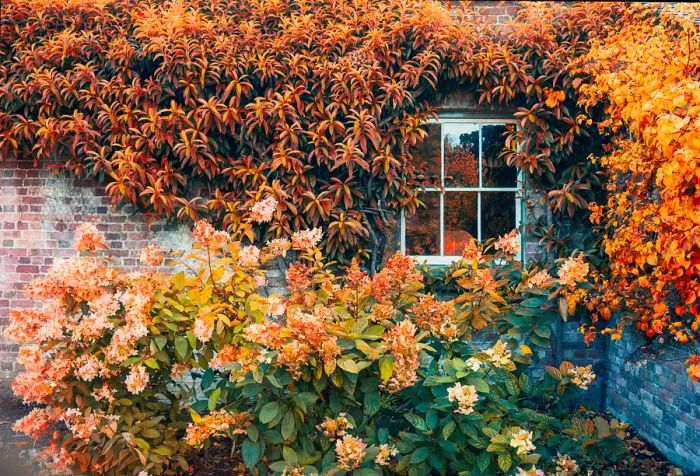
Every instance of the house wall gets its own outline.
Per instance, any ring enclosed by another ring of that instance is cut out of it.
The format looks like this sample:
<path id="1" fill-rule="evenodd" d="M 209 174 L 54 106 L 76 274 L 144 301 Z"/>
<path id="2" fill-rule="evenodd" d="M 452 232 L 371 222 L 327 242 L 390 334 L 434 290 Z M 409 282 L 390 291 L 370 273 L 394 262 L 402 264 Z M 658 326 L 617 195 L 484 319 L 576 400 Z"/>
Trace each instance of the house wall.
<path id="1" fill-rule="evenodd" d="M 6 340 L 2 331 L 7 324 L 10 308 L 32 305 L 22 294 L 23 285 L 46 271 L 54 259 L 73 255 L 72 241 L 74 226 L 85 221 L 93 221 L 106 236 L 117 266 L 137 268 L 140 251 L 146 244 L 156 244 L 164 248 L 186 248 L 192 242 L 188 227 L 181 225 L 169 225 L 161 221 L 147 222 L 143 216 L 128 207 L 112 208 L 104 189 L 93 180 L 58 176 L 44 168 L 34 168 L 31 162 L 4 161 L 0 159 L 0 393 L 7 390 L 8 382 L 18 371 L 15 362 L 17 347 Z M 700 385 L 691 385 L 682 367 L 682 360 L 667 362 L 650 362 L 642 366 L 627 365 L 624 361 L 638 345 L 632 333 L 626 334 L 621 343 L 609 344 L 603 338 L 590 347 L 585 346 L 577 329 L 578 322 L 562 323 L 556 352 L 545 356 L 546 362 L 554 364 L 563 359 L 580 365 L 593 364 L 597 379 L 582 401 L 598 409 L 607 409 L 614 415 L 631 423 L 640 435 L 654 444 L 673 462 L 691 473 L 700 469 Z M 511 2 L 479 2 L 476 8 L 499 24 L 505 24 L 518 8 Z M 444 97 L 438 105 L 443 111 L 478 110 L 475 98 L 467 93 L 463 92 Z M 278 292 L 284 278 L 278 270 L 269 273 L 269 284 Z M 526 249 L 527 255 L 532 256 L 538 252 L 537 241 L 529 240 Z M 546 212 L 541 208 L 533 207 L 527 222 Z"/>
<path id="2" fill-rule="evenodd" d="M 638 434 L 653 444 L 674 464 L 686 470 L 687 474 L 700 475 L 700 384 L 692 384 L 683 365 L 688 353 L 688 349 L 670 349 L 655 358 L 639 356 L 638 350 L 643 343 L 639 335 L 630 330 L 618 342 L 610 343 L 606 356 L 607 370 L 605 408 L 623 421 L 629 422 Z"/>

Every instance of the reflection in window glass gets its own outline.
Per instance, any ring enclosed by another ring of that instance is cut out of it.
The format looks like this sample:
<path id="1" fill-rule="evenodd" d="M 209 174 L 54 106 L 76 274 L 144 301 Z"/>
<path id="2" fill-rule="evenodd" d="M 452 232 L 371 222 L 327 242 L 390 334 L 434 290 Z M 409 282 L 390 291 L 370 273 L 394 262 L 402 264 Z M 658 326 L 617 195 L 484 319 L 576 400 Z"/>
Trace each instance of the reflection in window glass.
<path id="1" fill-rule="evenodd" d="M 491 238 L 496 238 L 509 232 L 516 227 L 515 218 L 515 192 L 482 192 L 481 205 L 481 226 L 482 232 L 481 237 L 482 241 Z"/>
<path id="2" fill-rule="evenodd" d="M 440 196 L 439 192 L 425 192 L 420 194 L 419 198 L 425 205 L 425 207 L 420 207 L 414 215 L 405 217 L 405 239 L 406 253 L 410 255 L 418 255 L 422 256 L 435 255 L 439 255 L 440 251 Z"/>
<path id="3" fill-rule="evenodd" d="M 445 187 L 476 187 L 480 184 L 478 178 L 479 130 L 479 123 L 444 123 L 444 130 Z"/>
<path id="4" fill-rule="evenodd" d="M 417 144 L 412 150 L 412 155 L 414 159 L 415 166 L 424 171 L 428 179 L 435 179 L 439 180 L 441 176 L 441 124 L 427 124 L 423 126 L 428 135 L 423 141 Z"/>
<path id="5" fill-rule="evenodd" d="M 482 129 L 482 186 L 487 187 L 515 187 L 517 183 L 517 171 L 515 167 L 508 167 L 503 159 L 499 157 L 505 146 L 505 139 L 503 135 L 507 130 L 506 126 L 502 124 L 483 124 Z"/>
<path id="6" fill-rule="evenodd" d="M 477 198 L 478 192 L 446 192 L 444 202 L 444 255 L 460 255 L 464 248 L 469 237 L 477 238 L 478 234 L 477 225 L 477 217 L 478 211 Z"/>

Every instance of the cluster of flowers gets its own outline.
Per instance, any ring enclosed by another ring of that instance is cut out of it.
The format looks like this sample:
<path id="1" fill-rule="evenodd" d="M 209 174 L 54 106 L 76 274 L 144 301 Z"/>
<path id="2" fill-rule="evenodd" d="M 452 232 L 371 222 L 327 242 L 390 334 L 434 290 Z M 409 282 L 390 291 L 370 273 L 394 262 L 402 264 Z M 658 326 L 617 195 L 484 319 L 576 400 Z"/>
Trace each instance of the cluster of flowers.
<path id="1" fill-rule="evenodd" d="M 494 346 L 484 351 L 484 352 L 488 357 L 490 361 L 494 366 L 503 368 L 507 369 L 511 369 L 513 365 L 511 358 L 512 355 L 510 349 L 509 351 L 504 341 L 498 340 Z"/>
<path id="2" fill-rule="evenodd" d="M 593 381 L 596 377 L 596 374 L 592 372 L 592 365 L 588 365 L 584 367 L 582 366 L 571 366 L 564 369 L 564 374 L 569 377 L 572 383 L 573 383 L 583 390 L 587 390 L 589 386 Z"/>
<path id="3" fill-rule="evenodd" d="M 527 454 L 536 449 L 536 448 L 532 441 L 533 437 L 532 432 L 522 429 L 516 428 L 512 435 L 509 443 L 511 447 L 516 448 L 516 453 L 520 455 Z"/>
<path id="4" fill-rule="evenodd" d="M 336 418 L 325 417 L 322 423 L 315 427 L 322 432 L 325 437 L 336 440 L 335 445 L 336 458 L 339 468 L 349 471 L 356 469 L 359 467 L 366 455 L 367 445 L 361 438 L 355 437 L 347 433 L 347 431 L 355 428 L 344 413 L 340 413 Z M 374 460 L 377 465 L 388 465 L 391 458 L 399 452 L 391 445 L 382 443 L 379 447 L 379 451 Z"/>
<path id="5" fill-rule="evenodd" d="M 213 437 L 247 433 L 245 429 L 250 423 L 251 418 L 249 413 L 243 413 L 229 412 L 224 409 L 220 409 L 200 418 L 187 426 L 185 439 L 189 445 L 195 448 L 201 447 L 204 442 Z"/>
<path id="6" fill-rule="evenodd" d="M 432 294 L 426 294 L 420 298 L 416 304 L 412 307 L 413 320 L 417 326 L 421 329 L 430 331 L 435 336 L 441 338 L 448 342 L 454 341 L 459 337 L 457 325 L 454 320 L 455 314 L 455 309 L 453 301 L 437 301 Z"/>
<path id="7" fill-rule="evenodd" d="M 474 412 L 474 407 L 478 399 L 476 388 L 472 385 L 463 386 L 458 382 L 453 386 L 448 389 L 448 401 L 458 404 L 454 412 L 466 415 L 468 415 Z"/>

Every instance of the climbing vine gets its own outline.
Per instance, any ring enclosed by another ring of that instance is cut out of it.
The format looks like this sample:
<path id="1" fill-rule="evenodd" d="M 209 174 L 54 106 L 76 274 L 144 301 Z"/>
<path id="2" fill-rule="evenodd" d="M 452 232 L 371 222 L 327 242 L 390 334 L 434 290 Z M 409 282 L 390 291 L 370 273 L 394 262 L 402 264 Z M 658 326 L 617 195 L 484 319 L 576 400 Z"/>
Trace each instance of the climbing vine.
<path id="1" fill-rule="evenodd" d="M 600 276 L 588 300 L 594 321 L 611 319 L 611 309 L 624 311 L 622 322 L 602 330 L 617 340 L 625 324 L 631 324 L 644 334 L 648 343 L 676 342 L 689 345 L 695 354 L 686 361 L 689 375 L 694 381 L 700 379 L 700 358 L 696 341 L 700 330 L 698 299 L 700 292 L 700 103 L 700 30 L 694 20 L 700 12 L 697 7 L 685 5 L 683 10 L 668 8 L 658 12 L 645 8 L 635 9 L 623 28 L 596 45 L 580 62 L 581 69 L 591 74 L 591 80 L 583 87 L 586 107 L 605 103 L 608 117 L 599 125 L 612 131 L 625 130 L 630 134 L 615 143 L 614 151 L 599 160 L 609 175 L 607 203 L 592 206 L 591 221 L 600 227 L 603 238 L 603 249 L 609 260 L 609 270 Z M 587 331 L 589 340 L 595 336 L 596 328 L 592 325 Z"/>
<path id="2" fill-rule="evenodd" d="M 425 178 L 411 158 L 411 148 L 427 135 L 420 125 L 430 117 L 434 96 L 460 87 L 475 91 L 483 106 L 514 108 L 521 127 L 510 135 L 504 159 L 528 172 L 556 215 L 572 216 L 585 209 L 598 184 L 585 157 L 599 148 L 602 141 L 578 103 L 578 78 L 566 72 L 565 64 L 588 50 L 591 40 L 617 21 L 626 7 L 622 4 L 525 5 L 506 30 L 494 28 L 466 2 L 463 9 L 428 0 L 279 1 L 158 1 L 7 0 L 4 5 L 0 30 L 0 156 L 45 162 L 59 170 L 98 177 L 115 203 L 137 203 L 148 215 L 187 220 L 206 216 L 231 231 L 243 228 L 249 241 L 264 241 L 308 227 L 323 226 L 328 230 L 323 247 L 336 260 L 379 252 L 391 236 L 392 212 L 403 209 L 410 213 L 421 204 L 417 192 Z M 274 196 L 280 205 L 270 224 L 254 227 L 240 218 L 262 193 Z"/>

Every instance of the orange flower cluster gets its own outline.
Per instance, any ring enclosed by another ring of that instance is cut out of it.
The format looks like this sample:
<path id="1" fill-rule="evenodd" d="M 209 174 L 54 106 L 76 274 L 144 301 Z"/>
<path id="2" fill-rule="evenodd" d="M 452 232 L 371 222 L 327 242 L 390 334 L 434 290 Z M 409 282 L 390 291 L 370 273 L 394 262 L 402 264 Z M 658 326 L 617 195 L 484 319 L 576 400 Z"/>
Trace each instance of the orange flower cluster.
<path id="1" fill-rule="evenodd" d="M 603 247 L 610 261 L 609 276 L 597 280 L 597 289 L 590 297 L 595 319 L 600 316 L 598 309 L 616 310 L 624 307 L 623 323 L 631 322 L 649 339 L 672 339 L 682 343 L 695 341 L 700 333 L 700 128 L 700 85 L 697 81 L 697 72 L 700 67 L 700 28 L 694 21 L 700 13 L 698 5 L 676 4 L 660 10 L 638 6 L 632 9 L 628 20 L 621 29 L 597 44 L 580 61 L 580 69 L 591 75 L 590 84 L 582 86 L 587 108 L 604 103 L 609 118 L 599 126 L 616 130 L 625 127 L 633 137 L 621 137 L 612 153 L 600 160 L 608 174 L 608 199 L 605 205 L 592 207 L 591 222 L 600 224 L 604 234 Z M 606 332 L 618 337 L 622 327 Z"/>
<path id="2" fill-rule="evenodd" d="M 419 299 L 417 303 L 412 306 L 411 311 L 414 315 L 413 320 L 418 327 L 424 330 L 428 330 L 435 336 L 440 337 L 449 342 L 455 340 L 458 336 L 458 331 L 454 319 L 456 310 L 452 301 L 437 301 L 432 294 L 426 294 Z"/>
<path id="3" fill-rule="evenodd" d="M 206 416 L 202 417 L 197 421 L 187 426 L 185 440 L 191 446 L 196 448 L 201 446 L 207 440 L 214 437 L 222 437 L 228 434 L 243 434 L 246 432 L 245 428 L 250 424 L 251 416 L 247 413 L 243 413 L 229 412 L 224 409 L 219 409 Z"/>
<path id="4" fill-rule="evenodd" d="M 419 366 L 419 350 L 415 339 L 416 327 L 410 320 L 405 320 L 395 325 L 390 331 L 386 339 L 387 345 L 391 353 L 394 358 L 393 371 L 389 380 L 383 384 L 385 389 L 392 393 L 397 392 L 414 384 L 417 378 L 416 373 Z"/>
<path id="5" fill-rule="evenodd" d="M 273 351 L 277 352 L 276 365 L 285 366 L 294 376 L 300 376 L 303 370 L 307 366 L 312 355 L 317 355 L 324 364 L 328 374 L 333 372 L 336 365 L 336 358 L 341 352 L 336 336 L 332 334 L 334 327 L 332 320 L 332 313 L 329 309 L 318 307 L 311 313 L 295 308 L 287 311 L 287 318 L 284 325 L 269 320 L 261 323 L 250 324 L 244 332 L 246 339 Z"/>
<path id="6" fill-rule="evenodd" d="M 404 290 L 406 284 L 417 281 L 421 283 L 423 276 L 416 268 L 414 260 L 407 256 L 403 256 L 399 251 L 387 260 L 386 266 L 372 277 L 371 288 L 371 292 L 377 301 L 382 302 L 390 301 L 394 297 Z"/>

